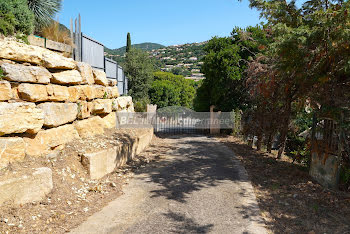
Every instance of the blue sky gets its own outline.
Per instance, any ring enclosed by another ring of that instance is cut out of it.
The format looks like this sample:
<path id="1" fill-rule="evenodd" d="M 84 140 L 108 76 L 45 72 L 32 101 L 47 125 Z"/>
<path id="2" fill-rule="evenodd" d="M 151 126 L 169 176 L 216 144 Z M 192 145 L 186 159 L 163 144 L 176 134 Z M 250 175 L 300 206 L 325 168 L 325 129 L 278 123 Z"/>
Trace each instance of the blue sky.
<path id="1" fill-rule="evenodd" d="M 126 34 L 130 31 L 133 44 L 145 42 L 151 42 L 168 45 L 180 44 L 205 41 L 214 36 L 228 36 L 232 30 L 234 26 L 245 27 L 249 25 L 255 25 L 260 22 L 259 13 L 255 10 L 250 9 L 248 0 L 239 1 L 235 0 L 125 0 L 63 0 L 63 8 L 58 16 L 60 22 L 67 26 L 70 26 L 70 18 L 75 18 L 80 13 L 82 17 L 82 32 L 102 43 L 106 46 L 113 49 L 126 45 Z"/>

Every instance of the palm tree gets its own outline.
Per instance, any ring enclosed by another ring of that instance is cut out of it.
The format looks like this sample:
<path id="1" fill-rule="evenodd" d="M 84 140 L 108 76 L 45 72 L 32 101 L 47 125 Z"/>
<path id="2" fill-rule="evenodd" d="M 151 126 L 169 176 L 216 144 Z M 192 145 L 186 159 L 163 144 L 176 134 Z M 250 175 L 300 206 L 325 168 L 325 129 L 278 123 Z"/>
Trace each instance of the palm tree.
<path id="1" fill-rule="evenodd" d="M 37 30 L 44 26 L 45 26 L 49 25 L 52 21 L 52 17 L 54 17 L 56 13 L 60 11 L 62 4 L 62 0 L 27 0 L 29 9 L 34 13 L 35 17 L 36 24 L 35 26 Z"/>

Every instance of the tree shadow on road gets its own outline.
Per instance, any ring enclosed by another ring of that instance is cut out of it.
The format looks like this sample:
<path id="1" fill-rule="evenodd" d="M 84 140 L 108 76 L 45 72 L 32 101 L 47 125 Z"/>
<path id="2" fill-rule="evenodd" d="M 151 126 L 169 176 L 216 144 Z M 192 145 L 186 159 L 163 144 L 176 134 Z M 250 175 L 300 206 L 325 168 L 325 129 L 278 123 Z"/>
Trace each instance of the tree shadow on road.
<path id="1" fill-rule="evenodd" d="M 180 141 L 180 145 L 173 145 L 170 140 L 169 144 L 161 147 L 159 154 L 165 158 L 169 157 L 169 154 L 176 159 L 172 160 L 165 160 L 157 163 L 157 167 L 147 168 L 140 173 L 150 174 L 151 182 L 159 184 L 160 188 L 152 191 L 152 197 L 165 197 L 168 199 L 177 201 L 182 203 L 186 203 L 186 198 L 192 193 L 207 187 L 217 186 L 224 181 L 246 181 L 246 178 L 240 174 L 240 166 L 233 156 L 233 152 L 218 142 L 208 141 L 202 141 L 203 138 L 195 139 L 197 138 L 192 136 L 190 140 Z M 188 136 L 181 136 L 182 139 Z M 168 137 L 170 139 L 174 137 Z"/>
<path id="2" fill-rule="evenodd" d="M 189 218 L 182 214 L 170 211 L 168 212 L 163 215 L 176 223 L 176 226 L 171 230 L 169 230 L 169 232 L 174 233 L 179 233 L 183 234 L 190 233 L 209 233 L 213 227 L 215 225 L 211 224 L 205 225 L 201 225 L 195 222 L 193 219 Z"/>

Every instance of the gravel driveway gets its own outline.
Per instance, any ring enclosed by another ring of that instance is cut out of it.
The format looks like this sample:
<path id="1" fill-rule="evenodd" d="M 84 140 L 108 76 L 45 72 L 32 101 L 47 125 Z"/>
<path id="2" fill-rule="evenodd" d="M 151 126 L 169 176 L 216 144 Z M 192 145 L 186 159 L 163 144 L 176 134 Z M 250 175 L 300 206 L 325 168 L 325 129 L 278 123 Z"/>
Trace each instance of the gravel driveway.
<path id="1" fill-rule="evenodd" d="M 156 164 L 150 165 L 138 171 L 136 175 L 124 189 L 125 194 L 112 202 L 101 211 L 95 214 L 79 227 L 72 231 L 72 233 L 198 233 L 266 233 L 253 190 L 244 168 L 236 158 L 231 150 L 213 138 L 202 136 L 182 136 L 165 137 L 160 140 L 162 144 L 148 149 L 147 153 L 157 154 L 162 160 Z"/>

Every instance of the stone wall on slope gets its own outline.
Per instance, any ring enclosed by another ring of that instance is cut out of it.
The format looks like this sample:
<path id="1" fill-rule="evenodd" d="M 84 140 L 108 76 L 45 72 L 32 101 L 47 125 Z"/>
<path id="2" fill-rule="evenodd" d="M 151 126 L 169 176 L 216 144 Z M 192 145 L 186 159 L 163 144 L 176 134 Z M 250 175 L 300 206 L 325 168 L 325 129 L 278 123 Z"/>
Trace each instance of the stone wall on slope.
<path id="1" fill-rule="evenodd" d="M 103 134 L 105 128 L 112 128 L 116 126 L 115 113 L 119 111 L 128 112 L 134 111 L 131 97 L 119 97 L 116 81 L 107 79 L 105 72 L 93 69 L 90 65 L 67 58 L 58 53 L 39 47 L 25 44 L 14 41 L 0 40 L 0 65 L 3 75 L 0 80 L 0 169 L 6 167 L 9 163 L 22 160 L 26 157 L 37 157 L 49 155 L 63 148 L 65 144 L 77 138 L 93 137 L 98 134 Z"/>

